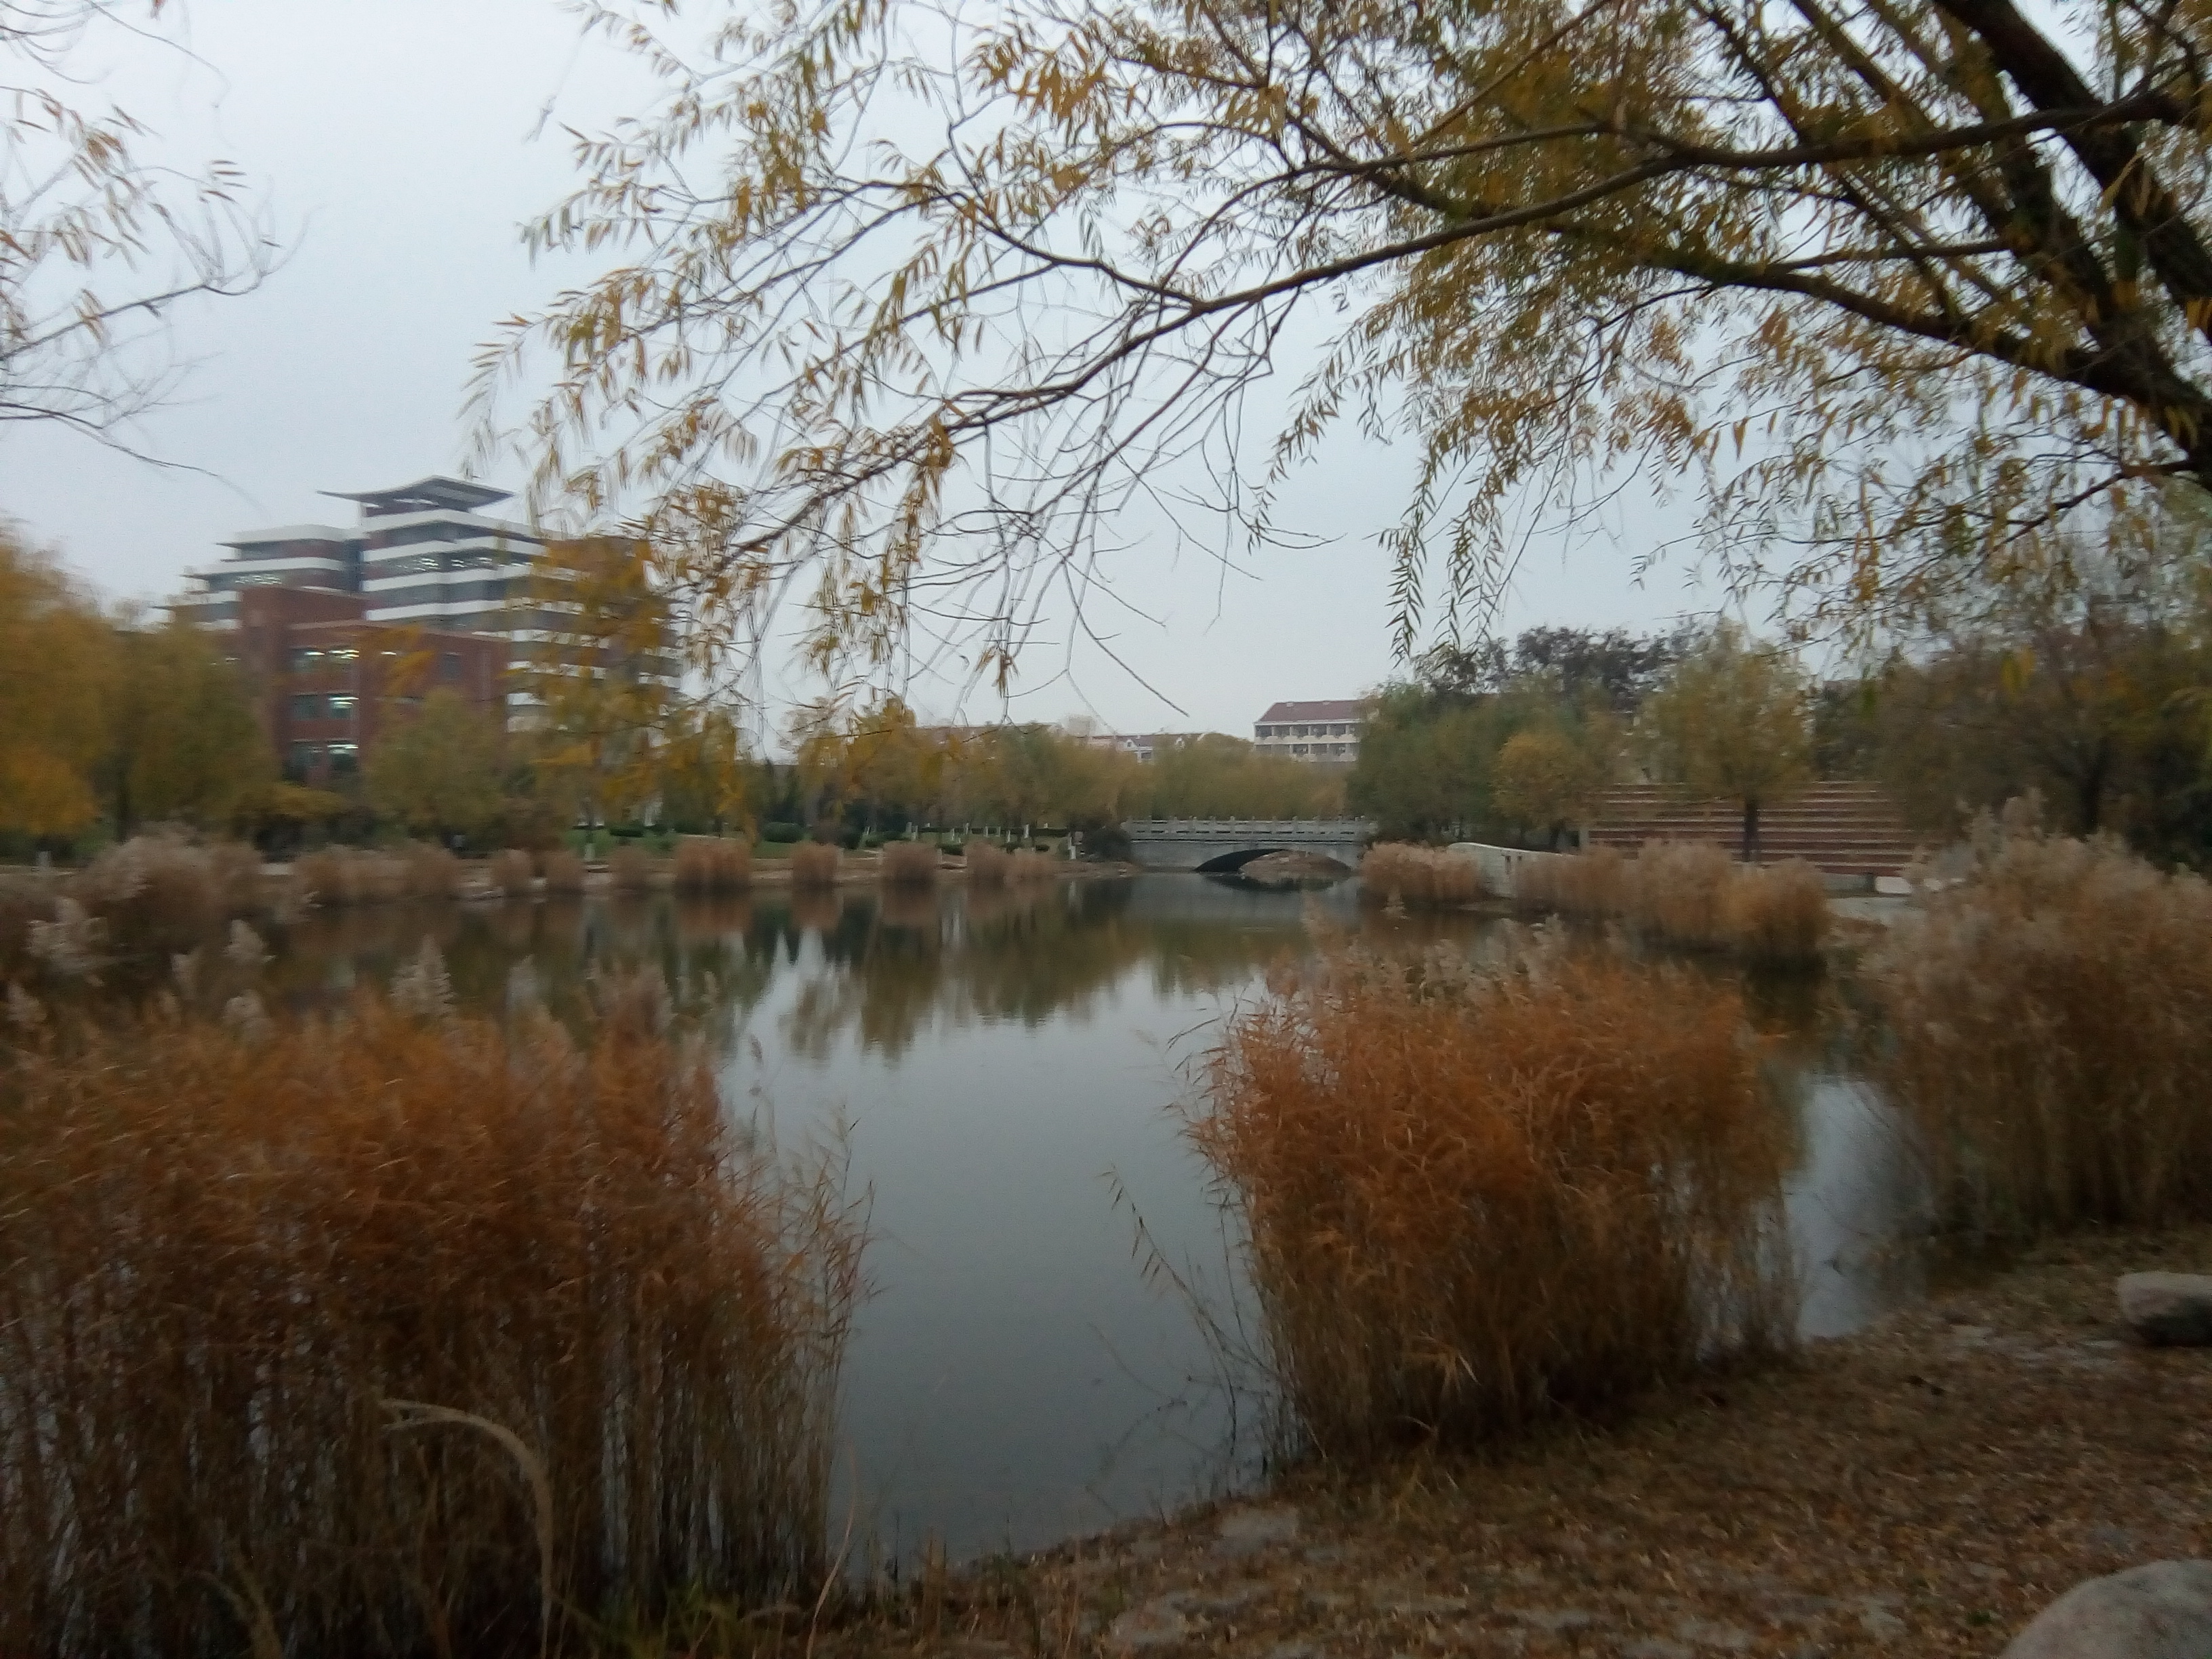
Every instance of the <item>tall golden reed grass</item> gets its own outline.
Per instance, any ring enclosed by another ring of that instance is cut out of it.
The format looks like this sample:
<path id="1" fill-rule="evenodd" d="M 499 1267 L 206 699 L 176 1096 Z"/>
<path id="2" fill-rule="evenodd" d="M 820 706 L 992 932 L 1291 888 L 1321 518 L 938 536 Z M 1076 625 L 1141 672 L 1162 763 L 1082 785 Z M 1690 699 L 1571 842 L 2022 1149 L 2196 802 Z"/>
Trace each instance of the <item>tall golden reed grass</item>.
<path id="1" fill-rule="evenodd" d="M 444 1012 L 442 974 L 427 956 L 385 1002 L 363 1000 L 329 1023 L 159 1021 L 94 1036 L 0 1046 L 0 1653 L 52 1655 L 533 1654 L 574 1646 L 572 1618 L 650 1620 L 678 1596 L 757 1606 L 814 1596 L 824 1581 L 835 1379 L 858 1274 L 859 1239 L 834 1178 L 794 1174 L 732 1131 L 703 1056 L 665 1033 L 656 986 L 614 995 L 582 1042 L 541 1015 L 506 1031 Z"/>
<path id="2" fill-rule="evenodd" d="M 1601 919 L 1625 915 L 1628 907 L 1628 862 L 1615 848 L 1601 848 L 1581 854 L 1544 857 L 1524 860 L 1514 872 L 1516 908 L 1528 914 L 1555 913 L 1583 919 Z"/>
<path id="3" fill-rule="evenodd" d="M 2021 1237 L 2098 1223 L 2152 1224 L 2212 1218 L 2212 887 L 2194 873 L 2164 874 L 2115 843 L 2071 840 L 1983 825 L 1976 839 L 1976 869 L 1963 884 L 1926 896 L 1920 914 L 1903 918 L 1867 963 L 1891 1039 L 1882 1070 L 1892 1097 L 1914 1124 L 1942 1226 L 1984 1237 Z"/>
<path id="4" fill-rule="evenodd" d="M 1008 878 L 1010 857 L 1003 848 L 982 841 L 971 838 L 964 845 L 963 857 L 970 888 L 1004 885 Z"/>
<path id="5" fill-rule="evenodd" d="M 392 853 L 331 848 L 300 856 L 291 866 L 295 891 L 301 899 L 325 908 L 427 899 L 450 899 L 459 894 L 465 874 L 459 861 L 448 849 L 423 843 L 410 843 Z"/>
<path id="6" fill-rule="evenodd" d="M 1702 843 L 1652 843 L 1632 860 L 1610 849 L 1525 861 L 1515 873 L 1515 905 L 1525 914 L 1556 913 L 1588 919 L 1619 918 L 1646 939 L 1686 950 L 1730 951 L 1778 966 L 1818 961 L 1832 915 L 1820 873 L 1799 860 L 1760 867 L 1738 865 L 1720 847 Z"/>
<path id="7" fill-rule="evenodd" d="M 1060 872 L 1060 863 L 1048 854 L 1030 849 L 1020 849 L 1007 855 L 1006 879 L 1015 884 L 1055 880 Z"/>
<path id="8" fill-rule="evenodd" d="M 934 843 L 918 842 L 896 842 L 885 843 L 880 852 L 879 878 L 886 885 L 925 886 L 936 884 L 939 874 L 939 856 Z"/>
<path id="9" fill-rule="evenodd" d="M 1483 897 L 1484 887 L 1479 867 L 1472 859 L 1442 849 L 1384 842 L 1370 848 L 1359 865 L 1362 896 L 1377 902 L 1395 902 L 1413 908 L 1459 905 Z"/>
<path id="10" fill-rule="evenodd" d="M 1359 1461 L 1410 1443 L 1468 1443 L 1510 1433 L 1553 1413 L 1595 1413 L 1720 1360 L 1766 1352 L 1789 1340 L 1790 1273 L 1778 1226 L 1787 1133 L 1759 1082 L 1738 998 L 1677 969 L 1550 953 L 1492 976 L 1438 953 L 1417 968 L 1340 951 L 1315 975 L 1237 1017 L 1209 1060 L 1192 1134 L 1243 1221 L 1269 1364 L 1281 1387 L 1296 1444 L 1330 1459 Z"/>
<path id="11" fill-rule="evenodd" d="M 15 975 L 28 969 L 50 980 L 96 981 L 100 970 L 119 961 L 166 968 L 168 957 L 193 951 L 218 933 L 222 921 L 258 915 L 272 908 L 274 896 L 262 878 L 260 857 L 251 847 L 232 842 L 200 843 L 157 831 L 104 850 L 81 872 L 0 878 L 0 972 Z"/>
<path id="12" fill-rule="evenodd" d="M 678 891 L 691 895 L 726 894 L 744 890 L 750 884 L 751 875 L 750 848 L 743 842 L 715 837 L 687 837 L 678 842 L 674 861 L 674 883 Z"/>
<path id="13" fill-rule="evenodd" d="M 586 890 L 587 873 L 586 861 L 579 854 L 568 849 L 552 849 L 543 853 L 538 859 L 546 895 L 570 896 L 582 894 Z"/>
<path id="14" fill-rule="evenodd" d="M 507 897 L 529 897 L 535 891 L 532 856 L 526 852 L 509 848 L 496 853 L 487 861 L 486 876 L 494 890 Z"/>
<path id="15" fill-rule="evenodd" d="M 792 885 L 796 888 L 833 886 L 837 879 L 842 862 L 841 849 L 832 844 L 808 842 L 793 846 L 787 860 Z"/>

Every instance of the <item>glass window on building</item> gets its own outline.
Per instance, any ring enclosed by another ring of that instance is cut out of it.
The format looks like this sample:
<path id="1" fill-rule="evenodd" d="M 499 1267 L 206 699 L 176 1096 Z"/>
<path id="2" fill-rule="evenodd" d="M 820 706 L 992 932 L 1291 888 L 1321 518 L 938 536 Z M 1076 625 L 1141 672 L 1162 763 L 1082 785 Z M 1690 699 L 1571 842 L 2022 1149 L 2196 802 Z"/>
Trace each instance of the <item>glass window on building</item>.
<path id="1" fill-rule="evenodd" d="M 295 648 L 290 654 L 290 667 L 295 672 L 304 672 L 320 666 L 325 654 L 319 649 L 307 647 Z"/>
<path id="2" fill-rule="evenodd" d="M 359 655 L 358 648 L 351 647 L 332 648 L 328 653 L 329 659 L 335 663 L 351 663 L 356 660 Z"/>
<path id="3" fill-rule="evenodd" d="M 320 745 L 309 742 L 295 742 L 290 745 L 289 763 L 290 770 L 296 775 L 303 775 L 313 769 L 320 756 Z"/>
<path id="4" fill-rule="evenodd" d="M 351 719 L 354 714 L 357 700 L 352 694 L 331 695 L 327 700 L 328 714 L 334 719 Z"/>
<path id="5" fill-rule="evenodd" d="M 441 655 L 439 677 L 441 682 L 451 684 L 458 683 L 463 678 L 463 659 L 459 653 L 446 653 Z"/>
<path id="6" fill-rule="evenodd" d="M 351 743 L 332 743 L 326 747 L 332 773 L 343 775 L 357 771 L 359 762 L 358 744 Z"/>
<path id="7" fill-rule="evenodd" d="M 290 714 L 293 720 L 313 720 L 322 716 L 321 698 L 310 693 L 294 696 L 290 702 Z"/>

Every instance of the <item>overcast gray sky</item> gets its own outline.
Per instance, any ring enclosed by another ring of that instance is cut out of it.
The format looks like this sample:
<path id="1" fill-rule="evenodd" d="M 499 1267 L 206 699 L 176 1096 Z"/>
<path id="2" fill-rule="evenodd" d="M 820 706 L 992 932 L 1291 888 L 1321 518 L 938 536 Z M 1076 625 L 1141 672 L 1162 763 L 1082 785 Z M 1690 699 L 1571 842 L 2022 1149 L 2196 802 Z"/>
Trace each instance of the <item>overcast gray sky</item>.
<path id="1" fill-rule="evenodd" d="M 318 489 L 363 489 L 459 468 L 466 448 L 460 405 L 473 351 L 503 316 L 540 304 L 587 269 L 532 267 L 517 226 L 560 198 L 574 177 L 562 123 L 592 131 L 653 95 L 641 66 L 599 41 L 585 42 L 556 0 L 204 0 L 163 29 L 190 52 L 138 46 L 105 58 L 101 78 L 76 98 L 111 98 L 159 131 L 161 146 L 182 161 L 222 155 L 254 179 L 293 246 L 287 265 L 259 293 L 178 314 L 175 348 L 198 362 L 180 402 L 143 422 L 131 441 L 191 470 L 152 468 L 56 429 L 21 426 L 0 434 L 0 508 L 111 594 L 157 599 L 175 588 L 184 568 L 220 557 L 219 538 L 258 524 L 349 520 L 349 505 L 319 498 Z M 1224 563 L 1202 545 L 1176 546 L 1161 525 L 1132 522 L 1117 569 L 1119 603 L 1094 607 L 1090 620 L 1119 657 L 1051 629 L 1025 657 L 1013 717 L 1052 720 L 1086 711 L 1116 730 L 1212 729 L 1243 732 L 1269 701 L 1355 696 L 1391 677 L 1386 564 L 1375 538 L 1397 514 L 1412 458 L 1346 441 L 1297 483 L 1290 521 L 1323 544 Z M 1632 489 L 1596 531 L 1570 544 L 1553 529 L 1534 534 L 1503 620 L 1508 630 L 1534 623 L 1655 626 L 1703 603 L 1678 562 L 1637 586 L 1629 578 L 1635 558 L 1686 527 L 1686 514 Z M 912 699 L 933 717 L 954 714 L 951 688 L 924 681 Z M 779 665 L 769 665 L 771 702 L 808 690 Z M 995 718 L 996 701 L 971 694 L 958 713 Z M 520 463 L 488 482 L 519 485 Z"/>

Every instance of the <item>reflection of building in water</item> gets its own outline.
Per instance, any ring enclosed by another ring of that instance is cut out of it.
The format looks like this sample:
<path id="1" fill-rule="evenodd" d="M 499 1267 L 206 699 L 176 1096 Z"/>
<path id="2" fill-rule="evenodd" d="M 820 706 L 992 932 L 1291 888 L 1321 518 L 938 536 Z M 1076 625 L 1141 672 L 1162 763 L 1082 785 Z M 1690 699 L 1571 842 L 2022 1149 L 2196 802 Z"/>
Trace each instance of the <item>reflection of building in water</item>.
<path id="1" fill-rule="evenodd" d="M 1279 702 L 1271 705 L 1254 725 L 1255 744 L 1261 753 L 1283 755 L 1304 762 L 1349 764 L 1357 760 L 1360 739 L 1370 705 L 1364 699 L 1306 702 Z"/>

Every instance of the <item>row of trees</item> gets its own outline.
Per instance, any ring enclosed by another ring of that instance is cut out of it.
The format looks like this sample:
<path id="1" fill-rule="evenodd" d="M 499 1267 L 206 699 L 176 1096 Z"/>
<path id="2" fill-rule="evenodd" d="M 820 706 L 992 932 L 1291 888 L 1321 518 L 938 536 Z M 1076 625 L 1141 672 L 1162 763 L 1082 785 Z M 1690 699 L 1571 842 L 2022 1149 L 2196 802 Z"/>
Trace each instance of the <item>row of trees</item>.
<path id="1" fill-rule="evenodd" d="M 1746 854 L 1755 855 L 1759 810 L 1819 776 L 1880 782 L 1914 830 L 1938 845 L 1957 836 L 1974 814 L 2033 793 L 2055 826 L 2078 836 L 2111 830 L 2168 862 L 2212 863 L 2212 574 L 2187 512 L 2168 514 L 2157 559 L 2121 560 L 2108 550 L 2074 550 L 2063 568 L 2021 569 L 1894 634 L 1858 672 L 1819 679 L 1789 649 L 1757 641 L 1733 627 L 1646 637 L 1544 631 L 1423 659 L 1413 678 L 1382 694 L 1347 788 L 1349 804 L 1395 838 L 1468 837 L 1543 846 L 1592 814 L 1608 786 L 1644 780 L 1742 804 Z"/>
<path id="2" fill-rule="evenodd" d="M 188 628 L 108 613 L 53 560 L 24 547 L 0 526 L 0 829 L 33 837 L 68 836 L 105 815 L 125 831 L 143 818 L 176 818 L 222 823 L 264 806 L 275 766 L 235 675 L 206 637 Z"/>
<path id="3" fill-rule="evenodd" d="M 1097 745 L 1040 724 L 952 729 L 922 726 L 902 700 L 892 697 L 866 711 L 837 715 L 826 707 L 804 710 L 794 723 L 795 761 L 782 785 L 782 799 L 795 817 L 872 829 L 914 823 L 1060 824 L 1096 832 L 1127 818 L 1160 817 L 1317 817 L 1342 810 L 1340 774 L 1259 751 L 1249 742 L 1212 732 L 1162 744 L 1149 763 L 1118 748 Z"/>
<path id="4" fill-rule="evenodd" d="M 1387 837 L 1423 839 L 1456 836 L 1556 846 L 1570 825 L 1589 820 L 1607 787 L 1638 777 L 1660 777 L 1692 793 L 1743 802 L 1747 854 L 1755 851 L 1759 810 L 1805 776 L 1810 752 L 1808 684 L 1790 659 L 1724 625 L 1703 637 L 1687 631 L 1654 636 L 1536 629 L 1514 641 L 1431 653 L 1413 681 L 1387 689 L 1378 702 L 1347 790 L 1352 808 L 1376 819 Z"/>
<path id="5" fill-rule="evenodd" d="M 1319 817 L 1341 809 L 1341 778 L 1212 733 L 1165 748 L 1154 765 L 1036 725 L 975 728 L 926 727 L 896 698 L 861 712 L 803 708 L 793 722 L 795 761 L 781 766 L 750 755 L 730 712 L 687 697 L 646 547 L 626 540 L 556 544 L 541 659 L 516 684 L 535 711 L 528 729 L 509 733 L 501 713 L 434 689 L 409 714 L 390 711 L 362 773 L 313 789 L 280 776 L 246 684 L 217 640 L 185 624 L 111 614 L 52 559 L 0 534 L 0 832 L 62 842 L 103 820 L 124 836 L 143 821 L 172 821 L 270 835 L 319 822 L 356 834 L 388 822 L 412 832 L 532 845 L 575 823 L 640 819 L 701 830 L 775 819 L 858 831 L 921 823 L 1073 825 L 1097 831 L 1129 816 Z"/>

